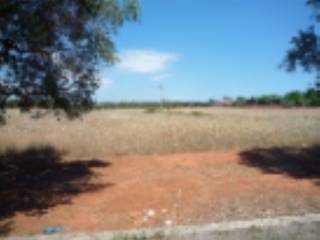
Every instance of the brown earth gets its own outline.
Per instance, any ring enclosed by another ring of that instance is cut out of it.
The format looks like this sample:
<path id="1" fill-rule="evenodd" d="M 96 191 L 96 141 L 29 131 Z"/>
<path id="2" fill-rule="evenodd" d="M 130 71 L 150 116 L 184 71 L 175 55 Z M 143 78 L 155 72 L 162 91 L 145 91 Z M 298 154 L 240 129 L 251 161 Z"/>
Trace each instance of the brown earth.
<path id="1" fill-rule="evenodd" d="M 66 232 L 75 231 L 96 231 L 115 230 L 156 226 L 163 226 L 167 220 L 171 220 L 173 225 L 180 224 L 194 224 L 281 215 L 300 214 L 308 212 L 320 212 L 320 163 L 319 147 L 298 150 L 290 149 L 257 149 L 239 153 L 235 151 L 192 153 L 187 153 L 153 156 L 123 156 L 109 157 L 103 160 L 88 161 L 82 160 L 65 160 L 57 167 L 51 167 L 58 172 L 50 175 L 50 180 L 40 180 L 44 183 L 43 190 L 36 192 L 32 200 L 28 202 L 28 207 L 22 207 L 20 202 L 12 206 L 7 197 L 11 189 L 0 195 L 2 204 L 7 202 L 13 210 L 1 215 L 0 222 L 3 228 L 7 228 L 7 234 L 39 234 L 48 226 L 62 226 Z M 61 194 L 59 201 L 50 199 L 50 204 L 35 205 L 45 190 L 53 194 L 56 199 Z M 154 216 L 147 216 L 150 209 L 155 211 Z M 79 168 L 86 177 L 78 176 Z M 60 181 L 58 185 L 53 184 L 52 179 Z M 22 190 L 16 188 L 14 194 Z M 64 171 L 62 177 L 57 173 Z M 84 167 L 90 168 L 90 178 L 88 170 Z M 76 167 L 76 172 L 71 169 Z M 28 190 L 24 185 L 24 191 Z M 3 212 L 6 207 L 2 206 Z"/>

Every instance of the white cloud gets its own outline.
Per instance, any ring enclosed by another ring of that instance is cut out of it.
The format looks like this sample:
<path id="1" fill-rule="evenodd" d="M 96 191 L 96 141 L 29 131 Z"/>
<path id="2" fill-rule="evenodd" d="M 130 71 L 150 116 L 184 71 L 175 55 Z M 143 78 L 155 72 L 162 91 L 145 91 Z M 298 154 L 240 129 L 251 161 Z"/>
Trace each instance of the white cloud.
<path id="1" fill-rule="evenodd" d="M 101 76 L 100 79 L 100 87 L 109 87 L 113 82 L 113 80 L 107 76 Z"/>
<path id="2" fill-rule="evenodd" d="M 162 81 L 167 79 L 171 77 L 173 75 L 169 74 L 163 73 L 165 74 L 159 74 L 151 77 L 151 80 L 154 81 Z"/>
<path id="3" fill-rule="evenodd" d="M 155 73 L 160 72 L 164 70 L 170 66 L 173 62 L 177 61 L 179 57 L 178 54 L 174 53 L 162 52 L 153 50 L 133 49 L 129 49 L 131 50 L 126 50 L 120 54 L 120 62 L 118 66 L 122 69 L 126 71 L 138 73 Z"/>

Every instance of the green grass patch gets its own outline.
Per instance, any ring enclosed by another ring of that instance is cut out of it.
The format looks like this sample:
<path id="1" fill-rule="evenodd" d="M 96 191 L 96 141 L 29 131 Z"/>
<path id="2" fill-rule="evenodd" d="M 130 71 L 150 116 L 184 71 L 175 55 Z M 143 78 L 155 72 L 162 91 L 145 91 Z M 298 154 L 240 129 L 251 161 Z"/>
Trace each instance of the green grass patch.
<path id="1" fill-rule="evenodd" d="M 149 114 L 160 112 L 160 108 L 158 107 L 148 107 L 150 108 L 146 108 L 144 111 L 144 113 Z"/>
<path id="2" fill-rule="evenodd" d="M 193 111 L 192 110 L 191 115 L 197 117 L 207 116 L 208 114 L 205 113 L 200 111 Z"/>

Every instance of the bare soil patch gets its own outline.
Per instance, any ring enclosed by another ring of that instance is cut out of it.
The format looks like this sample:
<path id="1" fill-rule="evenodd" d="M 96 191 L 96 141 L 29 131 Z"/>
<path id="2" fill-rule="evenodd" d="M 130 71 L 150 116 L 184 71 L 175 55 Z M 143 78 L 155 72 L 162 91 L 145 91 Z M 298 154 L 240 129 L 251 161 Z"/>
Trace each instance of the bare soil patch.
<path id="1" fill-rule="evenodd" d="M 8 181 L 7 184 L 15 183 L 14 188 L 4 188 L 0 190 L 2 212 L 0 222 L 7 234 L 39 234 L 48 226 L 62 226 L 66 232 L 81 231 L 123 230 L 132 228 L 184 224 L 193 224 L 240 219 L 248 219 L 260 217 L 320 212 L 320 195 L 319 146 L 296 150 L 290 149 L 255 149 L 243 152 L 233 151 L 223 151 L 145 156 L 117 156 L 96 160 L 79 159 L 75 160 L 71 158 L 57 161 L 53 160 L 48 163 L 53 172 L 41 166 L 42 177 L 29 180 Z M 22 198 L 30 197 L 29 202 L 15 199 L 15 205 L 8 201 L 8 197 L 13 195 Z M 12 173 L 7 168 L 6 173 Z M 60 176 L 59 171 L 65 171 Z M 0 171 L 3 177 L 4 171 Z"/>

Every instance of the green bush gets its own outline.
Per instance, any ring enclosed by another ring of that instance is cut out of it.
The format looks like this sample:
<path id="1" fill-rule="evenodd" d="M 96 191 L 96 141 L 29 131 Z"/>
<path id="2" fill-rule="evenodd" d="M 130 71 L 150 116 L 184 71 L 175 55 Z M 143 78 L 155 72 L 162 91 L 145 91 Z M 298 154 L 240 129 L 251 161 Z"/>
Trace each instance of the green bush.
<path id="1" fill-rule="evenodd" d="M 237 98 L 236 97 L 235 104 L 237 106 L 243 106 L 247 105 L 247 101 L 245 97 L 241 97 L 241 96 Z"/>
<path id="2" fill-rule="evenodd" d="M 145 113 L 149 114 L 158 112 L 160 110 L 159 107 L 148 107 L 150 108 L 146 108 L 144 112 Z"/>
<path id="3" fill-rule="evenodd" d="M 308 103 L 307 99 L 304 94 L 298 91 L 293 91 L 288 93 L 283 97 L 282 104 L 286 106 L 304 106 L 308 105 Z"/>
<path id="4" fill-rule="evenodd" d="M 191 114 L 192 116 L 199 117 L 207 115 L 206 113 L 199 111 L 192 111 Z"/>

